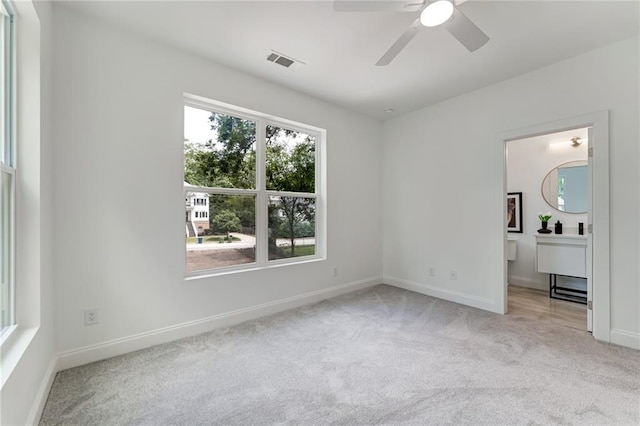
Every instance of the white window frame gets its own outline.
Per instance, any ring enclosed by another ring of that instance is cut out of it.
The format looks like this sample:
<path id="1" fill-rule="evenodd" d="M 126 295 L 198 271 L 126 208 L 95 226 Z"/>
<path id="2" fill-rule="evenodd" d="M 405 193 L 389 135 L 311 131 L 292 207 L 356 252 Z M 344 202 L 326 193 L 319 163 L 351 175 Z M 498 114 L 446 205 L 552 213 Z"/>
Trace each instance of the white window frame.
<path id="1" fill-rule="evenodd" d="M 185 261 L 185 279 L 191 279 L 244 271 L 317 261 L 326 259 L 326 169 L 325 165 L 326 151 L 326 130 L 324 129 L 236 106 L 216 101 L 192 94 L 184 94 L 183 105 L 253 121 L 256 125 L 256 189 L 215 188 L 184 185 L 184 193 L 193 192 L 200 192 L 212 195 L 232 195 L 255 196 L 255 217 L 256 251 L 255 262 L 251 263 L 190 272 L 186 272 L 186 244 L 184 249 Z M 265 130 L 267 125 L 280 127 L 300 132 L 315 137 L 315 191 L 311 193 L 266 190 L 266 139 Z M 315 199 L 315 254 L 275 260 L 268 260 L 268 199 L 272 196 L 289 196 Z"/>
<path id="2" fill-rule="evenodd" d="M 0 320 L 0 344 L 4 341 L 16 326 L 15 297 L 15 263 L 16 193 L 16 143 L 15 134 L 16 120 L 15 113 L 16 109 L 15 92 L 16 61 L 15 56 L 16 49 L 15 38 L 15 15 L 9 3 L 3 0 L 0 4 L 0 13 L 2 21 L 0 25 L 0 42 L 2 46 L 2 52 L 0 56 L 0 74 L 3 95 L 0 101 L 0 126 L 3 130 L 0 158 L 0 173 L 7 175 L 10 179 L 9 196 L 9 206 L 4 205 L 0 208 L 7 209 L 8 225 L 8 248 L 7 253 L 3 253 L 3 258 L 0 262 L 6 263 L 8 269 L 6 294 L 8 298 L 8 312 L 0 312 L 2 316 L 7 315 L 6 321 L 8 325 L 2 326 L 6 318 Z M 0 291 L 5 292 L 4 288 Z"/>

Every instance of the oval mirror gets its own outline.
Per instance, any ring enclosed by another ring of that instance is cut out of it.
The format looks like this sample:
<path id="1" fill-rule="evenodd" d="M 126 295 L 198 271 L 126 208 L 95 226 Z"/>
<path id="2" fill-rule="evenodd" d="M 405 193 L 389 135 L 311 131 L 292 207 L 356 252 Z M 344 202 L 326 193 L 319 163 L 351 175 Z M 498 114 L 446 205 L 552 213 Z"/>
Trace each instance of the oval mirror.
<path id="1" fill-rule="evenodd" d="M 568 213 L 586 213 L 588 209 L 588 186 L 587 161 L 580 160 L 565 163 L 558 166 L 549 172 L 545 177 L 542 184 L 542 195 L 546 202 L 554 209 Z"/>

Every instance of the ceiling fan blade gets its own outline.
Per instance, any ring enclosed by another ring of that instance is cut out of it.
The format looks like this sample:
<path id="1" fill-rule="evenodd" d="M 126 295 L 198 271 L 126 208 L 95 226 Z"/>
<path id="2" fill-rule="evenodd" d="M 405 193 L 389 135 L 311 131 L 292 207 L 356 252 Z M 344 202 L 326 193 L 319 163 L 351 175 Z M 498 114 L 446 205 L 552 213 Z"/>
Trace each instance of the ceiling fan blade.
<path id="1" fill-rule="evenodd" d="M 424 5 L 424 1 L 416 0 L 338 0 L 334 0 L 333 5 L 334 11 L 339 12 L 413 12 L 421 10 Z"/>
<path id="2" fill-rule="evenodd" d="M 415 36 L 419 31 L 422 27 L 421 23 L 419 18 L 413 22 L 410 26 L 400 37 L 384 54 L 378 61 L 375 66 L 384 66 L 389 64 L 406 46 Z"/>
<path id="3" fill-rule="evenodd" d="M 443 26 L 462 44 L 471 52 L 472 52 L 478 49 L 488 42 L 489 37 L 456 7 L 454 10 L 452 18 L 447 22 Z"/>

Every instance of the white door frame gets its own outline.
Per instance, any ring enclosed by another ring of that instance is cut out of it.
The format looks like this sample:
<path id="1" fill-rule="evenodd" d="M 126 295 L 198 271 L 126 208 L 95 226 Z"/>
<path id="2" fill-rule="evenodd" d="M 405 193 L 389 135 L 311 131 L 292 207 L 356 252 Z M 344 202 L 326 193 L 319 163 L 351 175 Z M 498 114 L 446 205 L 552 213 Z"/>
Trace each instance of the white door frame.
<path id="1" fill-rule="evenodd" d="M 501 184 L 503 207 L 503 279 L 497 292 L 499 306 L 503 306 L 503 313 L 507 313 L 507 265 L 506 256 L 507 244 L 506 219 L 507 167 L 507 142 L 547 134 L 587 127 L 591 127 L 593 138 L 589 142 L 592 149 L 592 183 L 591 192 L 592 208 L 591 212 L 592 238 L 592 274 L 593 292 L 592 296 L 593 316 L 593 336 L 600 341 L 610 342 L 610 224 L 609 199 L 609 111 L 600 111 L 588 114 L 504 132 L 498 135 L 500 143 L 495 145 L 500 149 L 499 155 L 503 157 L 503 172 L 501 176 Z"/>

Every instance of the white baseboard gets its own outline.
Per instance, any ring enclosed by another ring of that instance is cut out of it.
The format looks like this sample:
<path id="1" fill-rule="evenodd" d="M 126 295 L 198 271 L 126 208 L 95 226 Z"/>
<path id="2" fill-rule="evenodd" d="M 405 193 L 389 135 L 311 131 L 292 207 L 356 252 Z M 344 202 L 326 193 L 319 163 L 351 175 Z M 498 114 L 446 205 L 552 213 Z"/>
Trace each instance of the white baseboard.
<path id="1" fill-rule="evenodd" d="M 388 276 L 384 276 L 382 281 L 386 284 L 427 295 L 457 303 L 496 313 L 501 313 L 497 301 L 490 299 L 471 295 L 451 290 L 445 289 L 394 277 Z"/>
<path id="2" fill-rule="evenodd" d="M 509 276 L 508 281 L 509 284 L 521 287 L 531 288 L 539 290 L 544 290 L 548 291 L 549 287 L 548 282 L 542 282 L 538 280 L 527 277 Z"/>
<path id="3" fill-rule="evenodd" d="M 640 334 L 618 329 L 612 329 L 610 335 L 610 342 L 614 344 L 640 350 Z"/>
<path id="4" fill-rule="evenodd" d="M 217 328 L 227 327 L 252 319 L 294 308 L 376 285 L 382 284 L 382 277 L 378 276 L 361 280 L 282 299 L 221 314 L 160 329 L 150 331 L 72 350 L 58 354 L 57 372 L 67 369 L 160 344 L 210 331 Z"/>
<path id="5" fill-rule="evenodd" d="M 58 369 L 57 366 L 57 359 L 53 358 L 49 364 L 35 398 L 31 409 L 27 418 L 26 425 L 38 425 L 50 391 Z"/>

